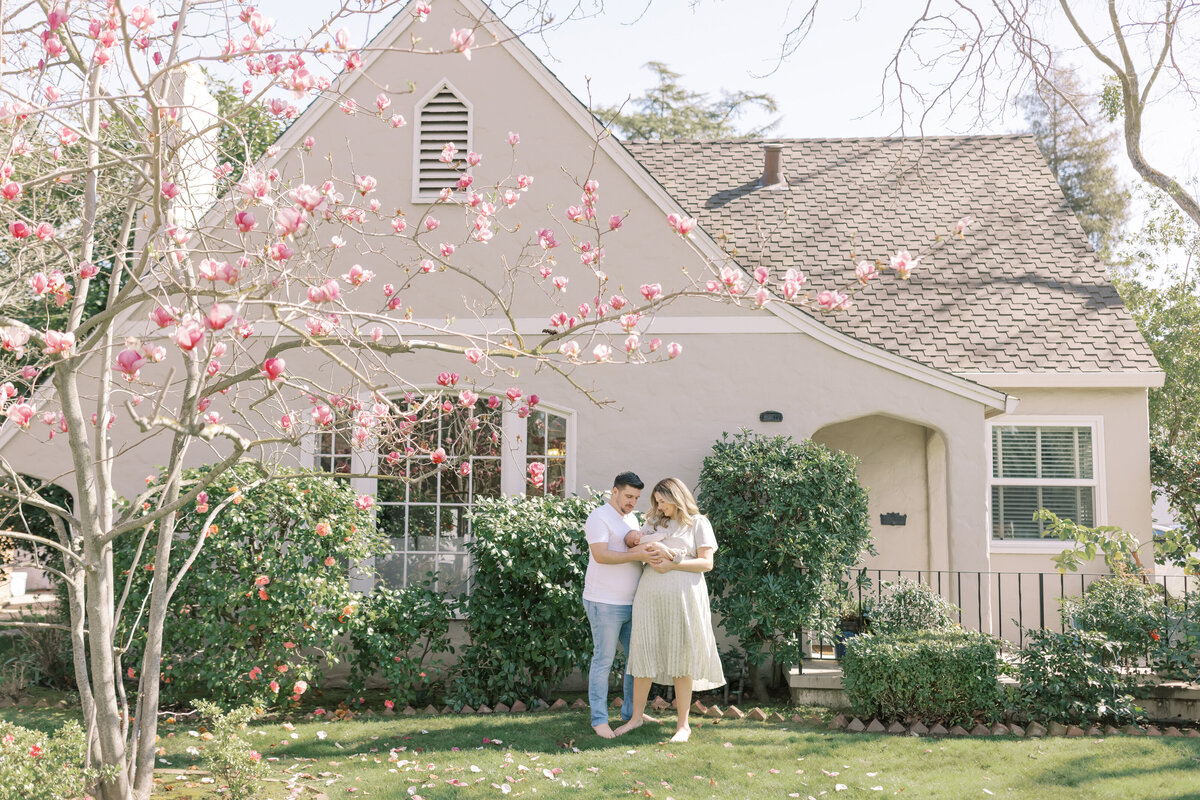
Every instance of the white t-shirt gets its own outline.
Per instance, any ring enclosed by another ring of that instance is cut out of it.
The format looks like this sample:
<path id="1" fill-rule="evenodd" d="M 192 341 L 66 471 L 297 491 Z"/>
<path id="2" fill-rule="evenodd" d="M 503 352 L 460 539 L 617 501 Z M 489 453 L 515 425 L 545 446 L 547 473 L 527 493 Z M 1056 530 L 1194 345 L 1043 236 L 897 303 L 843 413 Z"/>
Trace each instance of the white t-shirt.
<path id="1" fill-rule="evenodd" d="M 642 563 L 637 561 L 615 564 L 600 564 L 590 553 L 590 544 L 605 543 L 610 551 L 627 553 L 628 549 L 622 540 L 627 531 L 639 529 L 639 525 L 633 513 L 622 516 L 608 501 L 591 512 L 585 524 L 585 535 L 589 550 L 589 562 L 585 578 L 583 599 L 593 602 L 615 605 L 632 605 L 642 570 Z"/>

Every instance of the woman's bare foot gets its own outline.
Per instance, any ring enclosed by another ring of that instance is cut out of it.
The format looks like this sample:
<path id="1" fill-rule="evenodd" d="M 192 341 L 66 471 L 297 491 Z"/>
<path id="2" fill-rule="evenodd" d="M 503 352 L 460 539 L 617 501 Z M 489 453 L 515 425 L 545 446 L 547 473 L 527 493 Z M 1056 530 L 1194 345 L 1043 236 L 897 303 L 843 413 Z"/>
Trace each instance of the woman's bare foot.
<path id="1" fill-rule="evenodd" d="M 616 735 L 608 723 L 604 723 L 593 727 L 593 729 L 600 738 L 610 739 L 614 738 Z"/>
<path id="2" fill-rule="evenodd" d="M 654 723 L 656 724 L 661 722 L 660 718 L 656 718 L 646 714 L 643 714 L 642 718 L 643 722 Z"/>
<path id="3" fill-rule="evenodd" d="M 632 718 L 624 724 L 617 728 L 614 732 L 614 736 L 619 736 L 634 730 L 642 725 L 645 718 Z"/>
<path id="4" fill-rule="evenodd" d="M 684 726 L 686 727 L 679 728 L 669 741 L 675 743 L 680 743 L 687 742 L 690 736 L 691 730 L 689 726 Z"/>

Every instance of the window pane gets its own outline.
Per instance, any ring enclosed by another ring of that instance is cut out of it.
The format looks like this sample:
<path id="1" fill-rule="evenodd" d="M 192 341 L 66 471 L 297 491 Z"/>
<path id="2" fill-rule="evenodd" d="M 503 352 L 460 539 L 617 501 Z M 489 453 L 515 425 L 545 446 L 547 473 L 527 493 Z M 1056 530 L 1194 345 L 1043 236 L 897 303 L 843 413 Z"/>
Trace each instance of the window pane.
<path id="1" fill-rule="evenodd" d="M 550 457 L 562 457 L 566 455 L 567 419 L 558 415 L 548 414 L 547 453 Z"/>
<path id="2" fill-rule="evenodd" d="M 1094 477 L 1093 468 L 1092 429 L 1088 427 L 1077 428 L 1079 439 L 1080 478 L 1089 480 Z"/>
<path id="3" fill-rule="evenodd" d="M 403 538 L 405 534 L 405 524 L 406 510 L 403 505 L 395 504 L 380 504 L 377 514 L 377 524 L 381 533 L 393 538 L 396 547 L 403 550 Z"/>
<path id="4" fill-rule="evenodd" d="M 1037 487 L 992 486 L 992 534 L 994 539 L 1040 538 L 1040 525 L 1032 519 L 1033 515 L 1040 507 Z"/>
<path id="5" fill-rule="evenodd" d="M 408 508 L 408 530 L 409 538 L 408 547 L 413 550 L 433 552 L 438 531 L 436 506 L 428 505 L 417 506 L 411 504 Z"/>
<path id="6" fill-rule="evenodd" d="M 565 476 L 565 460 L 552 458 L 547 463 L 545 493 L 551 495 L 565 496 L 566 487 Z"/>
<path id="7" fill-rule="evenodd" d="M 501 460 L 492 458 L 474 458 L 472 462 L 472 471 L 471 480 L 472 490 L 474 498 L 487 497 L 499 497 L 501 493 Z"/>
<path id="8" fill-rule="evenodd" d="M 400 553 L 394 552 L 376 558 L 375 563 L 376 572 L 381 582 L 386 586 L 392 588 L 399 588 L 405 585 L 404 566 L 404 556 Z M 395 542 L 394 546 L 399 547 L 403 542 Z"/>
<path id="9" fill-rule="evenodd" d="M 409 462 L 409 473 L 412 477 L 409 486 L 409 502 L 437 502 L 437 474 L 428 463 L 423 465 L 416 462 Z"/>
<path id="10" fill-rule="evenodd" d="M 536 456 L 544 456 L 546 452 L 546 441 L 547 425 L 546 414 L 541 411 L 533 411 L 527 419 L 527 455 L 531 457 Z"/>
<path id="11" fill-rule="evenodd" d="M 1053 427 L 1040 428 L 1041 448 L 1041 477 L 1055 479 L 1076 479 L 1080 477 L 1080 473 L 1076 443 L 1077 428 Z"/>
<path id="12" fill-rule="evenodd" d="M 435 556 L 422 554 L 406 556 L 407 570 L 407 583 L 413 583 L 436 578 L 435 569 Z"/>
<path id="13" fill-rule="evenodd" d="M 467 556 L 463 555 L 443 556 L 438 557 L 438 590 L 445 595 L 453 596 L 466 593 L 469 579 L 469 572 Z"/>
<path id="14" fill-rule="evenodd" d="M 1044 507 L 1062 518 L 1069 519 L 1083 525 L 1090 527 L 1094 525 L 1094 519 L 1092 498 L 1093 492 L 1092 487 L 1043 487 L 1042 492 L 1042 502 Z"/>
<path id="15" fill-rule="evenodd" d="M 439 545 L 439 551 L 454 551 L 463 549 L 463 543 L 465 539 L 468 527 L 466 519 L 467 508 L 459 506 L 443 506 L 439 513 L 440 522 L 439 527 L 440 540 Z"/>
<path id="16" fill-rule="evenodd" d="M 443 470 L 441 474 L 441 493 L 440 502 L 447 503 L 466 504 L 470 502 L 470 476 L 463 476 L 456 467 L 452 469 Z"/>
<path id="17" fill-rule="evenodd" d="M 994 470 L 993 477 L 1004 478 L 1036 478 L 1036 443 L 1037 429 L 1030 427 L 995 427 L 993 431 L 994 449 L 999 451 L 994 456 Z"/>

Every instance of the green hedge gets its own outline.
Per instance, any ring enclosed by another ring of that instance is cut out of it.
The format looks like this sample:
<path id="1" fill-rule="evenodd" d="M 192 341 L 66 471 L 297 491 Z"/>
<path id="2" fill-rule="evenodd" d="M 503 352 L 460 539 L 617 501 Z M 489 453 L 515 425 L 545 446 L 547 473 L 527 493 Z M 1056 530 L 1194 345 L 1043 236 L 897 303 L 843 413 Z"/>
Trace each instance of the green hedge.
<path id="1" fill-rule="evenodd" d="M 50 735 L 21 727 L 0 719 L 0 800 L 59 800 L 63 798 L 82 797 L 87 787 L 99 777 L 99 773 L 86 767 L 86 743 L 83 728 L 74 720 L 68 721 L 62 728 Z"/>
<path id="2" fill-rule="evenodd" d="M 978 633 L 955 629 L 891 635 L 862 635 L 849 640 L 843 665 L 843 684 L 854 713 L 883 720 L 915 718 L 927 721 L 939 720 L 949 724 L 965 723 L 977 716 L 991 718 L 997 709 L 1000 694 L 997 683 L 999 665 L 997 644 L 994 639 Z"/>

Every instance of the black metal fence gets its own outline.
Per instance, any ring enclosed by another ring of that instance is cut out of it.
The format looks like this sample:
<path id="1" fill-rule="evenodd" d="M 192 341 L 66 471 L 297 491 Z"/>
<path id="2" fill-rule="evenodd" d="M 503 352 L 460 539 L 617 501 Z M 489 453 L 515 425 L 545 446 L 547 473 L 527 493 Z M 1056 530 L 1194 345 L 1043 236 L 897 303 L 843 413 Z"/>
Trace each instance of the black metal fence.
<path id="1" fill-rule="evenodd" d="M 935 570 L 888 570 L 859 568 L 851 571 L 848 576 L 857 608 L 869 611 L 871 602 L 880 598 L 886 590 L 885 584 L 905 579 L 925 584 L 957 608 L 957 622 L 965 628 L 991 634 L 1018 648 L 1024 646 L 1027 630 L 1043 628 L 1061 632 L 1064 626 L 1060 611 L 1064 598 L 1081 596 L 1093 581 L 1112 576 L 1107 573 L 939 571 Z M 1164 574 L 1145 576 L 1146 582 L 1161 586 L 1165 614 L 1167 602 L 1173 598 L 1187 603 L 1189 594 L 1200 587 L 1200 577 L 1185 575 Z M 811 658 L 838 658 L 841 654 L 836 642 L 817 640 L 808 643 Z M 826 628 L 838 629 L 837 623 Z"/>

